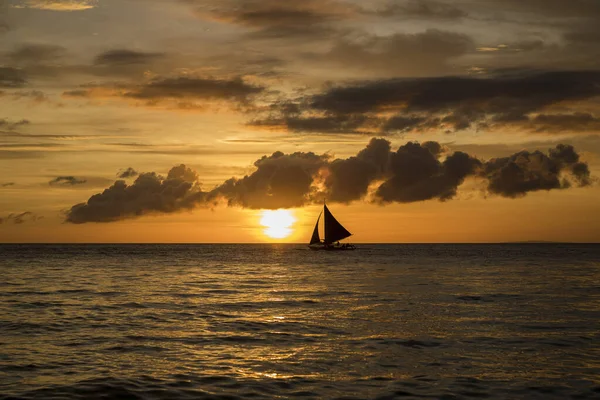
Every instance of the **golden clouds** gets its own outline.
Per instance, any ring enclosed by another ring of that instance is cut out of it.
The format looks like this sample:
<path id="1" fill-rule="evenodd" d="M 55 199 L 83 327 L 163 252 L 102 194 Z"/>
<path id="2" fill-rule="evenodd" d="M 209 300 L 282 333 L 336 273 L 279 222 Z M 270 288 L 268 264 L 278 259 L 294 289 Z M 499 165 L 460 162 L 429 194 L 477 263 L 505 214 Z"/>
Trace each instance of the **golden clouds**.
<path id="1" fill-rule="evenodd" d="M 96 0 L 24 0 L 22 3 L 14 7 L 32 8 L 42 10 L 61 11 L 80 11 L 90 9 L 96 6 Z"/>

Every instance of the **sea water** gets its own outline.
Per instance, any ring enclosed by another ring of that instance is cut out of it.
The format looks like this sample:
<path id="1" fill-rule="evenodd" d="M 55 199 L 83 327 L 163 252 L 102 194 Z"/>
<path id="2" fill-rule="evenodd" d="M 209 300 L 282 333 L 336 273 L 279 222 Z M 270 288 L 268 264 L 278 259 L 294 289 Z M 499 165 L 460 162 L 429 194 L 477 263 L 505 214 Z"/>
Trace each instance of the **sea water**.
<path id="1" fill-rule="evenodd" d="M 246 399 L 387 399 L 398 398 L 467 399 L 471 398 L 528 399 L 600 398 L 600 245 L 513 244 L 507 245 L 364 245 L 354 252 L 314 252 L 301 245 L 0 245 L 0 399 L 28 399 Z"/>

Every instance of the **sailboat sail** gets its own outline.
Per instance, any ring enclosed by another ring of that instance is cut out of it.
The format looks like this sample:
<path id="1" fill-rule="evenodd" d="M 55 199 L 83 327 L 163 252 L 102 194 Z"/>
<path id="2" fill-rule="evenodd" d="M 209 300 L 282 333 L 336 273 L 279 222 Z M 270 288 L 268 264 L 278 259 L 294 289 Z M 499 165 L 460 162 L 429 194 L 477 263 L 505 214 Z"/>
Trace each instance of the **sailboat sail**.
<path id="1" fill-rule="evenodd" d="M 317 220 L 313 233 L 310 243 L 310 245 L 317 244 L 321 242 L 318 229 L 319 222 L 321 215 L 322 214 L 320 214 Z"/>
<path id="2" fill-rule="evenodd" d="M 325 236 L 324 244 L 331 244 L 338 241 L 346 238 L 353 235 L 348 231 L 338 222 L 325 205 L 324 208 L 324 214 Z M 314 233 L 313 236 L 314 239 Z"/>

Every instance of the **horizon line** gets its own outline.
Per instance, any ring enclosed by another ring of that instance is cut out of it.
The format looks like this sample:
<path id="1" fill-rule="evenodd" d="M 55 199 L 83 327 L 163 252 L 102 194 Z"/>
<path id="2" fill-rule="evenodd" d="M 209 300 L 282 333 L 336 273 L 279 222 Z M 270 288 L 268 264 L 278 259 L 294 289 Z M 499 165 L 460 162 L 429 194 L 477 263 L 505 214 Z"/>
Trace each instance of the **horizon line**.
<path id="1" fill-rule="evenodd" d="M 0 242 L 0 246 L 9 245 L 303 245 L 308 246 L 308 244 L 303 242 Z M 593 244 L 600 245 L 600 241 L 592 242 L 577 242 L 555 241 L 533 241 L 513 241 L 491 242 L 374 242 L 352 243 L 358 245 L 490 245 L 513 244 Z"/>

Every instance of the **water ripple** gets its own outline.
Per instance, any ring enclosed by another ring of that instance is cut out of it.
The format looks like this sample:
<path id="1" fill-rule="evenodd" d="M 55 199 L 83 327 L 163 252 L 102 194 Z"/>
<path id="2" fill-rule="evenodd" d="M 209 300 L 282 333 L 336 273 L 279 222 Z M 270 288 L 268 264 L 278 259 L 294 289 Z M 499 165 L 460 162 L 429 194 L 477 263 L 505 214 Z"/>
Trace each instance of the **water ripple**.
<path id="1" fill-rule="evenodd" d="M 299 246 L 162 245 L 32 246 L 0 246 L 0 399 L 291 399 L 513 399 L 600 399 L 600 358 L 598 321 L 600 317 L 600 246 L 438 245 L 370 246 L 348 255 L 317 254 Z"/>

